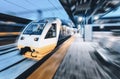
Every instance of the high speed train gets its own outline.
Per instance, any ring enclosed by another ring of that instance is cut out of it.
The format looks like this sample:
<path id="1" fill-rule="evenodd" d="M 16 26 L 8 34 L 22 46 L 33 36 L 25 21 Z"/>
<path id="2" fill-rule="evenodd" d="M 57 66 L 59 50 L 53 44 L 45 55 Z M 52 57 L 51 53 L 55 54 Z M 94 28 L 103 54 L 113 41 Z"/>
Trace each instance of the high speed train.
<path id="1" fill-rule="evenodd" d="M 30 58 L 37 60 L 39 60 L 52 51 L 56 46 L 60 37 L 61 38 L 71 35 L 72 33 L 73 35 L 72 31 L 73 33 L 73 29 L 69 27 L 65 27 L 68 25 L 62 25 L 62 21 L 60 19 L 56 18 L 48 18 L 41 20 L 37 21 L 33 21 L 27 25 L 21 33 L 21 34 L 18 39 L 17 46 L 19 48 L 20 52 L 20 54 L 24 55 L 25 57 Z"/>

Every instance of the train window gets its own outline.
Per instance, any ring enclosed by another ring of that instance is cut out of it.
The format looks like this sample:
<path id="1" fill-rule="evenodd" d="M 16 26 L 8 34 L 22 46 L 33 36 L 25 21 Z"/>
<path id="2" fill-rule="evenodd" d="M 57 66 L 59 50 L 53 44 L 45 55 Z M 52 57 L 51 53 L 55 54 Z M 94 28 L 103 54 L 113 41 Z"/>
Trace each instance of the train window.
<path id="1" fill-rule="evenodd" d="M 56 37 L 56 24 L 52 24 L 52 25 L 45 37 L 45 39 L 50 38 Z"/>
<path id="2" fill-rule="evenodd" d="M 44 28 L 45 24 L 46 23 L 32 23 L 29 25 L 28 26 L 23 33 L 24 34 L 36 35 L 40 35 L 42 32 Z"/>

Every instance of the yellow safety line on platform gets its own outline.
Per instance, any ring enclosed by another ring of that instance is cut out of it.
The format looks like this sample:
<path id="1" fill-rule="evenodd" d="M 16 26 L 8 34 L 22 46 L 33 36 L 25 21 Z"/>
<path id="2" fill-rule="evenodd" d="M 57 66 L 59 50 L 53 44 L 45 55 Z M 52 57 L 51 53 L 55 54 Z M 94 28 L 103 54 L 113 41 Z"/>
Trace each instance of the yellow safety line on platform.
<path id="1" fill-rule="evenodd" d="M 70 38 L 62 44 L 58 50 L 46 61 L 37 69 L 26 79 L 52 79 L 55 73 L 62 61 L 69 47 L 75 38 L 73 35 L 71 38 Z"/>

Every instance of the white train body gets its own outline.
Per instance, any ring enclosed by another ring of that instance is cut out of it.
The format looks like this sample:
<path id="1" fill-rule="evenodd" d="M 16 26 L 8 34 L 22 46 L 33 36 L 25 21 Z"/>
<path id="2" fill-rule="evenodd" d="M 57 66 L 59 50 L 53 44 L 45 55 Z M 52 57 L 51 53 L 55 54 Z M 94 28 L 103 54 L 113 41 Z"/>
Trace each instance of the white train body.
<path id="1" fill-rule="evenodd" d="M 56 46 L 59 38 L 60 33 L 61 33 L 60 31 L 62 27 L 61 25 L 61 21 L 59 19 L 53 18 L 54 19 L 49 19 L 43 20 L 36 22 L 34 21 L 28 24 L 22 32 L 18 40 L 18 47 L 21 51 L 21 55 L 22 53 L 25 57 L 34 59 L 39 60 L 42 58 L 47 54 L 51 52 Z"/>

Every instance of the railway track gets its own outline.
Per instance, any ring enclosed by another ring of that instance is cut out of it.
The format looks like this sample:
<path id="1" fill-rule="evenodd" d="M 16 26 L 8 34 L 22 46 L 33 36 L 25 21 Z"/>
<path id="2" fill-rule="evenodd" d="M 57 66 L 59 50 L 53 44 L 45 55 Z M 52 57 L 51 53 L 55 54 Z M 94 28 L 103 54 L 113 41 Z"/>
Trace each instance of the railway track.
<path id="1" fill-rule="evenodd" d="M 38 61 L 30 60 L 32 59 L 27 59 L 22 56 L 19 54 L 19 50 L 17 49 L 15 44 L 9 44 L 11 45 L 0 46 L 0 62 L 1 60 L 0 65 L 0 79 L 14 79 L 26 70 L 37 62 Z"/>
<path id="2" fill-rule="evenodd" d="M 22 75 L 30 70 L 32 74 L 32 72 L 38 67 L 36 65 L 44 63 L 53 53 L 54 55 L 54 51 L 56 51 L 60 44 L 62 44 L 65 40 L 69 38 L 70 37 L 65 38 L 60 41 L 59 41 L 58 45 L 55 50 L 54 50 L 49 54 L 42 59 L 43 60 L 37 61 L 30 59 L 28 59 L 19 54 L 20 51 L 16 48 L 16 44 L 12 44 L 1 46 L 0 47 L 0 62 L 1 60 L 0 65 L 0 79 L 13 79 L 21 77 L 20 75 Z M 32 67 L 37 67 L 35 68 Z"/>

